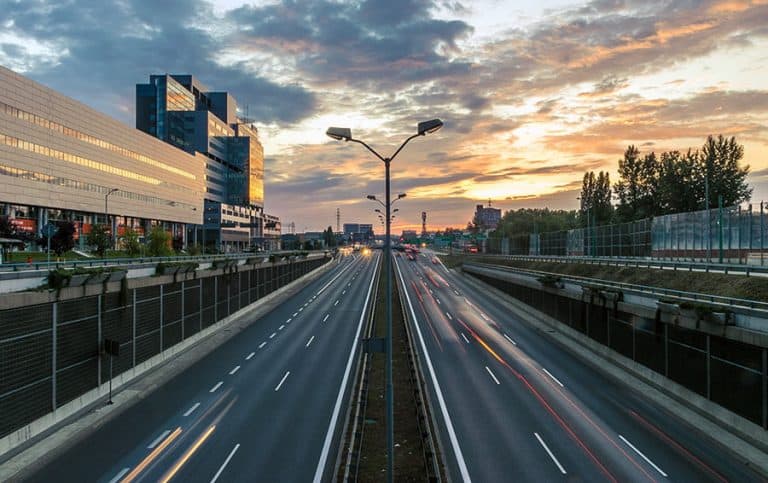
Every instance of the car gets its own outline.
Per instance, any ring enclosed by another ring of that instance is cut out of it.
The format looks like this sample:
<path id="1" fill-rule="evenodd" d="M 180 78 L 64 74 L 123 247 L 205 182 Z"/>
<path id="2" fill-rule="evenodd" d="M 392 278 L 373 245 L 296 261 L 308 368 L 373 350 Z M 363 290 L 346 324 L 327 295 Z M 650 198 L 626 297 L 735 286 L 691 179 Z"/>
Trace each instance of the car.
<path id="1" fill-rule="evenodd" d="M 431 262 L 434 264 L 438 264 L 439 262 L 437 258 L 438 257 L 432 257 Z"/>

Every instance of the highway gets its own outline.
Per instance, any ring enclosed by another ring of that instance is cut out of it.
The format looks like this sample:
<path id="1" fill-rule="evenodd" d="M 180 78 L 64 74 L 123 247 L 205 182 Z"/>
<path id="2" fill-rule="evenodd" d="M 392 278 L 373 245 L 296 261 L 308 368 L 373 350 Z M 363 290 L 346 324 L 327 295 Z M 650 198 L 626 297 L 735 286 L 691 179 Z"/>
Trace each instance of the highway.
<path id="1" fill-rule="evenodd" d="M 92 431 L 29 475 L 28 481 L 93 481 L 105 482 L 171 481 L 316 481 L 329 475 L 335 462 L 348 392 L 346 383 L 353 379 L 353 357 L 364 322 L 380 254 L 365 256 L 349 256 L 269 313 L 114 418 Z"/>
<path id="2" fill-rule="evenodd" d="M 763 481 L 756 473 L 732 458 L 715 442 L 626 387 L 606 377 L 518 319 L 490 297 L 438 263 L 432 263 L 432 254 L 419 254 L 414 262 L 396 255 L 396 277 L 405 290 L 404 304 L 412 324 L 431 398 L 447 471 L 453 481 L 499 482 L 512 481 Z"/>

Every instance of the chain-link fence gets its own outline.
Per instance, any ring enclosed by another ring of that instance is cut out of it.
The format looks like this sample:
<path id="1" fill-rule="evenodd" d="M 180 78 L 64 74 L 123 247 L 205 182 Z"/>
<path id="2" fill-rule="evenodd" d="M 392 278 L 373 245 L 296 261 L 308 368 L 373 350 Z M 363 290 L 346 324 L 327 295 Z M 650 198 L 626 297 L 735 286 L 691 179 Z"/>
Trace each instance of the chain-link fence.
<path id="1" fill-rule="evenodd" d="M 264 267 L 244 265 L 240 271 L 185 281 L 147 286 L 82 298 L 10 309 L 0 311 L 0 438 L 109 381 L 109 357 L 101 351 L 103 340 L 108 339 L 119 342 L 119 356 L 113 360 L 113 377 L 130 369 L 320 266 L 327 260 L 317 258 L 274 264 Z"/>
<path id="2" fill-rule="evenodd" d="M 764 253 L 768 244 L 768 229 L 764 203 L 747 205 L 744 209 L 740 206 L 667 215 L 625 223 L 586 227 L 563 231 L 539 233 L 524 233 L 506 238 L 489 238 L 488 253 L 511 255 L 589 256 L 600 257 L 643 257 L 683 259 L 718 262 L 768 264 L 768 253 Z"/>

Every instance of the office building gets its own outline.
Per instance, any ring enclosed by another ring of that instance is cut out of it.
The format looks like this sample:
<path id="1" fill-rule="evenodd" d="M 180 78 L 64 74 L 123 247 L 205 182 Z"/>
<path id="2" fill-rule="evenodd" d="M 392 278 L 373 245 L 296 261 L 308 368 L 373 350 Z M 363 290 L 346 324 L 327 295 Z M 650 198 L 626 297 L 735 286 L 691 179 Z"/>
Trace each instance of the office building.
<path id="1" fill-rule="evenodd" d="M 191 75 L 150 75 L 149 84 L 136 84 L 136 127 L 141 130 L 191 154 L 199 154 L 205 158 L 205 196 L 204 225 L 195 231 L 195 239 L 208 247 L 223 251 L 236 251 L 251 247 L 269 249 L 280 236 L 274 234 L 275 227 L 279 228 L 279 221 L 264 214 L 264 156 L 257 130 L 250 120 L 238 117 L 236 100 L 227 92 L 212 92 Z"/>
<path id="2" fill-rule="evenodd" d="M 477 204 L 476 207 L 476 211 L 474 217 L 475 222 L 481 230 L 491 230 L 496 229 L 501 219 L 501 209 L 493 208 L 491 206 L 485 207 L 481 204 Z"/>
<path id="3" fill-rule="evenodd" d="M 131 128 L 70 98 L 0 66 L 0 215 L 9 217 L 16 229 L 34 237 L 40 235 L 42 227 L 51 221 L 72 220 L 76 229 L 75 237 L 82 246 L 93 224 L 109 223 L 113 234 L 119 235 L 130 228 L 142 236 L 158 224 L 186 244 L 186 224 L 199 225 L 202 221 L 207 157 L 177 149 L 143 132 Z"/>
<path id="4" fill-rule="evenodd" d="M 346 223 L 343 226 L 344 239 L 351 243 L 367 243 L 374 239 L 373 224 Z"/>

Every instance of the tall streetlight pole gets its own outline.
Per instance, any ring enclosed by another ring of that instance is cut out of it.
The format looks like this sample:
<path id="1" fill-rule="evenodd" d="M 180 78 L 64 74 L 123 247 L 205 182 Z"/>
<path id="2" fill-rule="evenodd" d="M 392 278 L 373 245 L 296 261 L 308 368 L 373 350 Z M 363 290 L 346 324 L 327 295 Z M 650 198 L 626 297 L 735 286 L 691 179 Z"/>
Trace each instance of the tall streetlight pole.
<path id="1" fill-rule="evenodd" d="M 108 205 L 108 199 L 110 195 L 120 190 L 116 188 L 112 188 L 110 191 L 105 194 L 105 208 L 104 212 L 105 216 L 105 225 L 109 224 Z M 116 229 L 110 228 L 110 248 L 113 248 L 113 242 Z"/>
<path id="2" fill-rule="evenodd" d="M 391 156 L 387 157 L 382 156 L 363 141 L 352 138 L 351 129 L 347 128 L 330 127 L 326 132 L 328 136 L 336 140 L 352 141 L 362 145 L 385 164 L 385 200 L 383 204 L 386 210 L 385 221 L 386 228 L 385 241 L 386 297 L 386 314 L 387 324 L 386 347 L 386 362 L 385 366 L 386 382 L 387 430 L 387 482 L 392 483 L 393 479 L 394 453 L 393 414 L 392 353 L 392 277 L 391 234 L 391 212 L 390 167 L 391 162 L 410 141 L 417 137 L 436 132 L 443 126 L 443 122 L 437 118 L 428 121 L 420 122 L 417 127 L 417 133 L 407 138 Z M 369 199 L 379 201 L 372 195 L 368 195 Z M 398 199 L 406 195 L 402 194 Z"/>

